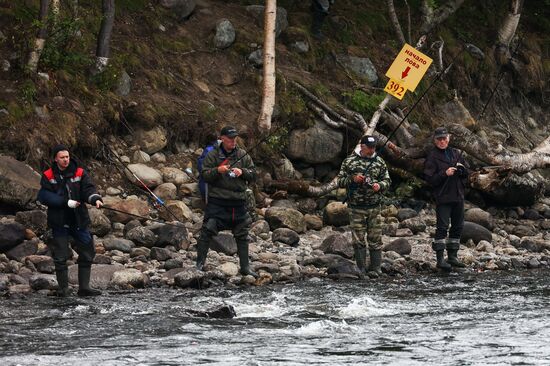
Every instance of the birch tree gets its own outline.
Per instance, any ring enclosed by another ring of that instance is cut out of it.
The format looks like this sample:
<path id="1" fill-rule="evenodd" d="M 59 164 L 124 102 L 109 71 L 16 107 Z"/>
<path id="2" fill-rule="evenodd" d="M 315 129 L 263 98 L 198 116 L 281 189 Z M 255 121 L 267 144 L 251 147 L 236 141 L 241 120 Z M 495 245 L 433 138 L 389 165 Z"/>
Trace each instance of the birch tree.
<path id="1" fill-rule="evenodd" d="M 276 0 L 266 0 L 266 4 L 265 9 L 263 59 L 263 73 L 262 102 L 261 111 L 257 123 L 260 130 L 267 131 L 271 129 L 271 121 L 275 102 L 276 84 L 275 61 L 276 11 Z"/>

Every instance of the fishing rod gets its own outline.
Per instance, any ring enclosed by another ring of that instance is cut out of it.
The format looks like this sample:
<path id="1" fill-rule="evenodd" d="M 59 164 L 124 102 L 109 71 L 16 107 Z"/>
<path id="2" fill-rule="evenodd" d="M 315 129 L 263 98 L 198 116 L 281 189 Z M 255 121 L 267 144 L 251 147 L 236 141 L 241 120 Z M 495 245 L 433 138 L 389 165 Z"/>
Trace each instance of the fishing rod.
<path id="1" fill-rule="evenodd" d="M 185 228 L 184 226 L 176 225 L 159 220 L 142 216 L 135 214 L 134 214 L 127 212 L 103 205 L 99 208 L 104 209 L 111 211 L 116 212 L 127 215 L 146 220 L 148 220 L 164 224 L 165 225 L 181 228 Z"/>
<path id="2" fill-rule="evenodd" d="M 279 125 L 276 129 L 269 133 L 251 148 L 246 150 L 244 154 L 229 165 L 229 169 L 233 168 L 236 164 L 237 163 L 245 157 L 250 154 L 251 151 L 256 149 L 261 144 L 266 141 L 278 131 L 282 129 L 283 125 Z M 225 165 L 224 162 L 227 162 L 228 159 L 227 159 L 219 165 Z"/>

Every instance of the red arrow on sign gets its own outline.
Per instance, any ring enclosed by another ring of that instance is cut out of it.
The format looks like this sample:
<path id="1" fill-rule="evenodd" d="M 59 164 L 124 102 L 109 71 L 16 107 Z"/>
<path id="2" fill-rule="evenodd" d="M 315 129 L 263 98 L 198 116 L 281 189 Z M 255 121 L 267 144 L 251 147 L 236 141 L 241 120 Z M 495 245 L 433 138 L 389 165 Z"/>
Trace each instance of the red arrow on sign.
<path id="1" fill-rule="evenodd" d="M 409 72 L 411 68 L 409 67 L 407 67 L 402 73 L 402 79 L 406 78 L 408 76 L 408 72 Z"/>

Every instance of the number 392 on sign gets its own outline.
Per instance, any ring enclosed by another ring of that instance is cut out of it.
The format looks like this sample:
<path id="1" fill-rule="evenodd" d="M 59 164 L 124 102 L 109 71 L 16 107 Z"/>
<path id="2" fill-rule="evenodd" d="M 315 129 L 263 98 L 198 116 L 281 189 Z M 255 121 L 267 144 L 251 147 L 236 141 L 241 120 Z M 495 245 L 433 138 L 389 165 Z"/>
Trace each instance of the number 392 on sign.
<path id="1" fill-rule="evenodd" d="M 403 99 L 407 89 L 401 84 L 397 81 L 392 79 L 390 79 L 384 90 L 385 91 L 390 94 L 396 98 L 400 100 Z"/>

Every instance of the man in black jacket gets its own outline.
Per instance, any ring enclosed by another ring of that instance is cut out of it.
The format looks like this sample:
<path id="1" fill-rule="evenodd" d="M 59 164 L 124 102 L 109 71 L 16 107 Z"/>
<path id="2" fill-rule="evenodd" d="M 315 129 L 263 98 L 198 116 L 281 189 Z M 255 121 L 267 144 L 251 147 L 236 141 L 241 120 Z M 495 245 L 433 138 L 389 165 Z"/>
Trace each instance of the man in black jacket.
<path id="1" fill-rule="evenodd" d="M 90 222 L 86 202 L 99 208 L 104 204 L 87 172 L 72 159 L 67 148 L 62 145 L 56 145 L 53 150 L 54 161 L 51 168 L 44 172 L 41 179 L 41 188 L 38 195 L 38 200 L 48 207 L 48 226 L 52 229 L 53 239 L 50 245 L 54 262 L 58 284 L 57 295 L 63 297 L 69 296 L 68 268 L 66 263 L 69 258 L 70 249 L 69 244 L 69 236 L 73 237 L 76 243 L 76 250 L 78 254 L 78 266 L 79 296 L 96 296 L 102 293 L 90 287 L 91 266 L 95 253 L 93 239 L 88 229 Z"/>
<path id="2" fill-rule="evenodd" d="M 201 174 L 208 186 L 207 205 L 205 211 L 202 228 L 197 243 L 197 259 L 196 266 L 201 271 L 205 264 L 211 238 L 221 230 L 231 229 L 237 244 L 237 248 L 240 264 L 240 274 L 259 277 L 250 267 L 248 253 L 249 248 L 248 237 L 249 228 L 252 221 L 247 209 L 247 183 L 256 180 L 256 170 L 251 157 L 242 149 L 236 145 L 237 130 L 231 126 L 225 126 L 220 133 L 221 143 L 208 153 L 204 159 Z"/>
<path id="3" fill-rule="evenodd" d="M 436 254 L 438 268 L 447 271 L 451 271 L 451 266 L 460 267 L 465 267 L 458 259 L 458 253 L 464 221 L 464 194 L 465 180 L 469 173 L 462 155 L 455 149 L 449 147 L 450 136 L 445 127 L 437 127 L 434 132 L 434 147 L 428 155 L 425 162 L 424 173 L 427 180 L 433 188 L 433 193 L 436 203 L 436 216 L 437 220 L 435 237 L 432 247 Z M 444 258 L 444 251 L 446 247 L 448 255 L 448 262 Z M 449 232 L 449 238 L 447 239 L 447 232 L 449 225 L 449 220 L 451 225 Z"/>

